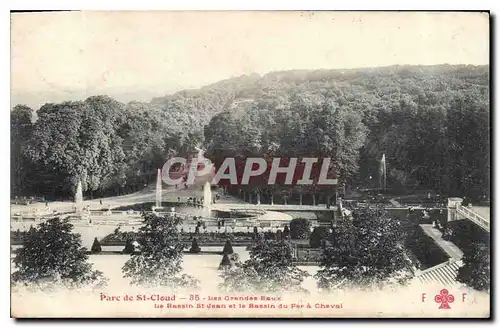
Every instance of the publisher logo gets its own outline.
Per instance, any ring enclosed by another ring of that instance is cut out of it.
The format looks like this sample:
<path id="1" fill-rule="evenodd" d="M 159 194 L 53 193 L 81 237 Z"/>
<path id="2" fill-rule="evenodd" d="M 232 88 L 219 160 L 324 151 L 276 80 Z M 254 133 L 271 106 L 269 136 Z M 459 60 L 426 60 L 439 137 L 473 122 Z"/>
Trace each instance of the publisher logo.
<path id="1" fill-rule="evenodd" d="M 335 162 L 330 158 L 306 157 L 299 158 L 289 157 L 274 158 L 242 157 L 230 157 L 220 158 L 214 163 L 206 158 L 200 156 L 196 158 L 190 159 L 179 157 L 170 158 L 164 165 L 162 171 L 163 180 L 166 184 L 173 185 L 183 184 L 188 185 L 203 185 L 208 182 L 213 185 L 245 185 L 262 186 L 279 184 L 284 185 L 301 185 L 328 186 L 337 185 Z"/>
<path id="2" fill-rule="evenodd" d="M 434 299 L 436 303 L 440 303 L 439 309 L 451 309 L 450 305 L 449 304 L 454 302 L 455 300 L 454 296 L 451 293 L 450 295 L 447 289 L 442 289 L 439 294 L 434 297 Z"/>

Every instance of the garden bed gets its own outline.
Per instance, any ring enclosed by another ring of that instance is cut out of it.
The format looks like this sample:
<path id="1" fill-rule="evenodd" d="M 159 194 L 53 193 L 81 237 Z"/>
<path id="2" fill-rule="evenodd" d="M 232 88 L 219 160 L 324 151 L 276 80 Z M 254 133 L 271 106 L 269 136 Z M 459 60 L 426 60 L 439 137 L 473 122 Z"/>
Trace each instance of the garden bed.
<path id="1" fill-rule="evenodd" d="M 297 248 L 296 257 L 295 261 L 303 263 L 316 263 L 315 265 L 321 261 L 321 257 L 323 252 L 321 248 L 304 248 L 300 247 L 302 248 Z"/>
<path id="2" fill-rule="evenodd" d="M 88 255 L 125 255 L 129 256 L 133 254 L 129 254 L 122 251 L 111 251 L 103 250 L 103 251 L 95 253 L 88 251 L 85 253 Z M 199 252 L 191 252 L 188 250 L 183 251 L 183 254 L 196 255 L 223 255 L 223 252 L 221 248 L 221 251 L 203 251 L 203 250 Z M 140 252 L 134 252 L 134 254 L 140 254 Z"/>
<path id="3" fill-rule="evenodd" d="M 217 233 L 208 233 L 181 233 L 181 240 L 185 243 L 190 243 L 195 238 L 197 239 L 198 243 L 206 245 L 215 245 L 224 244 L 227 240 L 231 240 L 232 243 L 239 244 L 249 244 L 253 242 L 254 238 L 254 234 L 250 232 Z M 115 229 L 115 232 L 104 237 L 100 242 L 102 246 L 116 246 L 125 245 L 126 240 L 136 240 L 137 232 L 123 232 Z"/>
<path id="4" fill-rule="evenodd" d="M 448 254 L 434 241 L 434 239 L 426 234 L 420 225 L 417 225 L 408 237 L 406 245 L 408 249 L 412 254 L 411 258 L 413 260 L 417 259 L 419 264 L 419 269 L 424 270 L 447 261 L 449 258 Z"/>
<path id="5" fill-rule="evenodd" d="M 155 203 L 153 202 L 143 202 L 145 203 L 140 203 L 122 206 L 116 207 L 115 207 L 111 210 L 116 211 L 152 211 L 152 209 L 155 205 Z M 189 206 L 185 203 L 173 202 L 162 202 L 161 205 L 165 208 L 178 207 L 182 205 L 183 206 Z"/>
<path id="6" fill-rule="evenodd" d="M 207 232 L 203 233 L 181 233 L 181 239 L 184 244 L 189 245 L 195 237 L 201 246 L 223 246 L 228 239 L 234 246 L 247 246 L 252 245 L 255 241 L 255 234 L 252 232 L 236 232 L 228 233 L 222 232 L 220 233 Z M 125 246 L 127 240 L 137 240 L 137 232 L 129 231 L 123 232 L 119 230 L 116 230 L 112 233 L 99 240 L 101 246 Z M 22 244 L 27 231 L 11 231 L 11 245 L 24 245 Z M 263 233 L 259 231 L 260 238 L 267 240 L 277 240 L 277 233 L 267 231 Z"/>
<path id="7" fill-rule="evenodd" d="M 451 243 L 452 242 L 463 251 L 471 247 L 472 243 L 482 243 L 488 246 L 490 245 L 490 239 L 491 235 L 487 232 L 482 229 L 474 223 L 468 220 L 459 220 L 455 221 L 449 222 L 449 227 L 452 231 L 450 238 Z"/>

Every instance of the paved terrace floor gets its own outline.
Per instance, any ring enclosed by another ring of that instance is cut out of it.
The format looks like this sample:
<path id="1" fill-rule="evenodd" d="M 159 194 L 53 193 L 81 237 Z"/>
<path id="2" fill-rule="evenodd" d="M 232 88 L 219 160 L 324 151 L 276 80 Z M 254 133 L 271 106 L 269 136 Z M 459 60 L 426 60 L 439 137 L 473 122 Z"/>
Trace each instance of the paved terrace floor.
<path id="1" fill-rule="evenodd" d="M 471 210 L 485 219 L 491 222 L 490 219 L 490 215 L 491 211 L 490 207 L 484 206 L 472 206 Z"/>
<path id="2" fill-rule="evenodd" d="M 112 208 L 129 205 L 147 202 L 155 202 L 156 196 L 156 192 L 154 187 L 150 186 L 135 193 L 125 195 L 102 198 L 98 198 L 91 200 L 83 200 L 83 207 L 89 205 L 91 210 L 107 209 L 108 207 Z M 73 211 L 75 206 L 74 202 L 68 201 L 63 202 L 49 202 L 47 207 L 44 202 L 40 203 L 35 203 L 28 205 L 11 205 L 11 210 L 12 214 L 18 213 L 30 215 L 36 210 L 40 213 L 50 213 L 54 210 L 61 212 L 69 212 Z M 173 187 L 168 187 L 163 189 L 162 196 L 162 201 L 167 202 L 177 202 L 179 196 L 182 201 L 186 201 L 188 197 L 201 197 L 204 193 L 198 189 L 177 189 Z M 229 195 L 221 195 L 220 202 L 229 203 L 238 203 L 242 202 L 236 198 Z"/>
<path id="3" fill-rule="evenodd" d="M 432 224 L 421 224 L 423 231 L 429 236 L 447 253 L 449 257 L 455 260 L 459 260 L 463 257 L 463 253 L 456 245 L 449 241 L 447 241 L 442 238 L 442 233 L 438 229 L 433 227 Z"/>
<path id="4" fill-rule="evenodd" d="M 212 209 L 256 209 L 276 211 L 292 211 L 296 212 L 307 211 L 335 211 L 337 207 L 332 205 L 329 209 L 324 205 L 291 205 L 277 204 L 273 205 L 269 204 L 264 204 L 256 205 L 258 204 L 240 203 L 234 203 L 230 204 L 224 203 L 217 203 L 212 205 Z"/>

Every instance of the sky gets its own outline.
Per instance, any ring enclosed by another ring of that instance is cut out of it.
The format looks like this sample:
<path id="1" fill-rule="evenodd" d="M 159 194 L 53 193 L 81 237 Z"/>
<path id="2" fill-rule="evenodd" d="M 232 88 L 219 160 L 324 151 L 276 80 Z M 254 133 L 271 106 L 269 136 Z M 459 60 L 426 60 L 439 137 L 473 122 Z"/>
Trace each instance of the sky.
<path id="1" fill-rule="evenodd" d="M 480 13 L 356 12 L 157 12 L 86 12 L 31 13 L 11 13 L 11 106 L 21 103 L 37 108 L 45 103 L 84 99 L 91 95 L 106 94 L 120 101 L 147 101 L 156 96 L 162 96 L 184 89 L 197 88 L 220 80 L 251 73 L 265 74 L 272 71 L 296 69 L 324 69 L 374 67 L 396 65 L 473 64 L 486 66 L 489 62 L 489 16 Z"/>

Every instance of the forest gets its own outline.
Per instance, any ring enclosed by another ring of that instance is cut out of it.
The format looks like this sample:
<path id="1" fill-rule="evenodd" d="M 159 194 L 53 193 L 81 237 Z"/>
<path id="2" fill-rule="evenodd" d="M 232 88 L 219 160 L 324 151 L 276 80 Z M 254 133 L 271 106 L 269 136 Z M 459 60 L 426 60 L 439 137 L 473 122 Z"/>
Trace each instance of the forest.
<path id="1" fill-rule="evenodd" d="M 379 162 L 382 154 L 386 155 L 388 187 L 399 190 L 431 189 L 443 195 L 485 200 L 490 198 L 490 119 L 489 66 L 441 65 L 437 66 L 395 66 L 380 68 L 340 70 L 305 70 L 274 72 L 261 76 L 254 74 L 228 79 L 194 90 L 186 90 L 145 102 L 122 103 L 104 95 L 93 96 L 81 101 L 45 104 L 39 110 L 18 104 L 11 110 L 11 196 L 42 196 L 50 200 L 72 198 L 78 181 L 82 181 L 85 197 L 99 197 L 134 192 L 155 180 L 157 171 L 168 158 L 175 155 L 184 156 L 200 145 L 206 149 L 206 155 L 216 163 L 227 156 L 299 157 L 303 156 L 332 157 L 339 181 L 346 186 L 377 187 Z"/>

